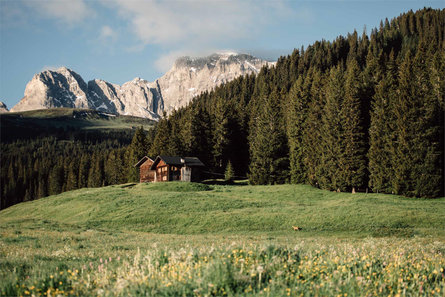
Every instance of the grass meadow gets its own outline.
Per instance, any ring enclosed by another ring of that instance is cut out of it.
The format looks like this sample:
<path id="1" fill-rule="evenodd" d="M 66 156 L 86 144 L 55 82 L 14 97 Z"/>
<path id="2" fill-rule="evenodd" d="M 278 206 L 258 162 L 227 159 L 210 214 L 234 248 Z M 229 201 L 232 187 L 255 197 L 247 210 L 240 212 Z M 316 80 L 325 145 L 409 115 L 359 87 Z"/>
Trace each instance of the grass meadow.
<path id="1" fill-rule="evenodd" d="M 415 199 L 391 195 L 335 193 L 300 185 L 258 186 L 236 185 L 228 186 L 173 182 L 161 184 L 131 184 L 92 189 L 82 189 L 13 206 L 0 212 L 0 296 L 55 296 L 59 295 L 80 296 L 445 296 L 445 198 L 433 199 Z M 299 226 L 303 230 L 295 232 L 291 226 Z"/>

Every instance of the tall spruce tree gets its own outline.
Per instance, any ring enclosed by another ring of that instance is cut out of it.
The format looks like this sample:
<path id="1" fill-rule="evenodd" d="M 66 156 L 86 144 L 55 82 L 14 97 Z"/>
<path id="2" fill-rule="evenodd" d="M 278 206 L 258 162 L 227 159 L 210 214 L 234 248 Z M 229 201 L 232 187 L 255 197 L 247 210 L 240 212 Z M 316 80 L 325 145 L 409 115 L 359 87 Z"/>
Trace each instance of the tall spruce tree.
<path id="1" fill-rule="evenodd" d="M 89 171 L 88 180 L 88 187 L 101 187 L 105 185 L 104 182 L 104 163 L 101 154 L 97 153 L 93 153 L 91 160 L 91 166 Z"/>
<path id="2" fill-rule="evenodd" d="M 434 197 L 439 195 L 443 190 L 441 187 L 443 183 L 443 167 L 436 166 L 442 162 L 443 147 L 440 147 L 440 138 L 443 137 L 440 133 L 444 124 L 443 119 L 444 108 L 443 110 L 444 98 L 437 98 L 432 82 L 436 81 L 440 78 L 435 70 L 434 58 L 431 54 L 435 53 L 434 48 L 422 41 L 421 41 L 417 49 L 413 62 L 415 96 L 420 100 L 419 105 L 420 113 L 416 123 L 416 134 L 414 140 L 415 153 L 418 161 L 412 169 L 411 177 L 415 179 L 413 195 L 419 197 Z"/>
<path id="3" fill-rule="evenodd" d="M 364 126 L 360 102 L 361 96 L 362 84 L 359 65 L 355 59 L 351 59 L 348 63 L 346 71 L 345 86 L 345 93 L 341 105 L 340 117 L 342 128 L 342 132 L 340 141 L 342 144 L 342 149 L 339 162 L 340 169 L 339 176 L 345 190 L 353 190 L 365 186 L 366 170 L 366 141 L 364 137 Z"/>
<path id="4" fill-rule="evenodd" d="M 79 171 L 78 182 L 78 186 L 79 188 L 83 188 L 88 186 L 88 180 L 91 163 L 90 165 L 90 156 L 87 154 L 82 154 L 82 157 L 80 158 Z"/>
<path id="5" fill-rule="evenodd" d="M 220 98 L 216 103 L 215 109 L 215 113 L 213 135 L 213 149 L 214 163 L 217 168 L 220 171 L 224 170 L 227 162 L 226 157 L 227 159 L 228 152 L 230 145 L 231 133 L 229 125 L 232 120 L 229 114 L 227 104 L 224 100 Z"/>
<path id="6" fill-rule="evenodd" d="M 320 180 L 319 169 L 322 168 L 321 163 L 323 153 L 322 130 L 322 116 L 325 103 L 324 88 L 324 81 L 323 76 L 319 70 L 314 69 L 312 84 L 310 91 L 310 101 L 308 104 L 307 118 L 304 124 L 303 137 L 302 142 L 306 148 L 305 151 L 304 163 L 307 171 L 307 177 L 309 184 L 316 186 L 320 186 L 319 182 Z"/>
<path id="7" fill-rule="evenodd" d="M 171 129 L 171 125 L 165 114 L 164 113 L 164 117 L 159 120 L 156 127 L 156 134 L 155 136 L 152 144 L 149 151 L 150 156 L 164 155 L 168 155 L 169 153 L 170 137 Z"/>
<path id="8" fill-rule="evenodd" d="M 344 143 L 342 139 L 344 133 L 343 123 L 341 115 L 342 107 L 342 102 L 345 96 L 344 83 L 344 71 L 341 65 L 330 69 L 330 74 L 325 88 L 326 96 L 326 103 L 324 106 L 321 120 L 322 124 L 321 129 L 321 137 L 320 139 L 322 152 L 321 157 L 321 161 L 318 165 L 317 172 L 320 186 L 325 189 L 336 190 L 345 190 L 347 186 L 344 178 L 341 173 L 341 156 L 345 150 Z"/>
<path id="9" fill-rule="evenodd" d="M 299 76 L 297 80 L 291 88 L 288 97 L 286 112 L 286 126 L 289 148 L 290 176 L 292 183 L 303 183 L 307 181 L 307 172 L 304 160 L 306 154 L 306 150 L 308 149 L 303 141 L 303 133 L 308 111 L 307 112 L 308 107 L 312 77 L 312 72 L 309 72 L 304 81 L 303 76 Z"/>
<path id="10" fill-rule="evenodd" d="M 49 183 L 48 189 L 49 195 L 53 195 L 61 193 L 62 191 L 64 176 L 64 171 L 63 166 L 61 163 L 57 163 L 51 170 L 49 175 L 49 179 L 48 183 Z"/>
<path id="11" fill-rule="evenodd" d="M 137 168 L 133 166 L 143 157 L 147 154 L 148 149 L 147 144 L 147 139 L 143 127 L 141 127 L 136 130 L 131 143 L 127 150 L 127 178 L 128 182 L 135 182 L 139 181 L 139 172 Z"/>
<path id="12" fill-rule="evenodd" d="M 184 145 L 185 154 L 191 156 L 197 156 L 204 164 L 208 166 L 213 163 L 213 159 L 211 147 L 211 141 L 210 120 L 209 115 L 205 109 L 195 104 L 196 105 L 191 106 L 187 113 L 182 126 L 181 134 Z"/>
<path id="13" fill-rule="evenodd" d="M 76 160 L 74 160 L 69 163 L 67 177 L 66 186 L 66 190 L 68 191 L 73 190 L 78 188 L 78 182 L 79 166 L 79 162 Z"/>
<path id="14" fill-rule="evenodd" d="M 260 101 L 260 106 L 259 111 L 256 115 L 251 128 L 250 147 L 250 165 L 249 182 L 252 184 L 273 184 L 285 182 L 287 178 L 288 164 L 286 140 L 283 130 L 282 117 L 278 103 L 278 95 L 276 90 L 266 97 L 263 97 Z"/>
<path id="15" fill-rule="evenodd" d="M 398 86 L 397 75 L 398 72 L 396 62 L 394 59 L 394 52 L 392 52 L 387 63 L 387 70 L 385 76 L 378 83 L 372 103 L 371 120 L 371 125 L 369 130 L 370 140 L 370 146 L 368 154 L 369 162 L 368 166 L 369 174 L 369 185 L 374 192 L 390 193 L 393 191 L 392 184 L 392 180 L 394 176 L 394 172 L 392 160 L 394 153 L 395 136 L 394 127 L 395 118 L 393 105 L 396 99 Z"/>
<path id="16" fill-rule="evenodd" d="M 394 108 L 395 120 L 396 146 L 393 161 L 394 173 L 393 188 L 396 193 L 408 196 L 435 197 L 442 191 L 441 186 L 443 182 L 442 169 L 437 166 L 441 160 L 440 133 L 443 123 L 439 123 L 442 112 L 443 98 L 439 100 L 434 95 L 434 88 L 431 84 L 430 73 L 430 63 L 424 43 L 420 42 L 414 59 L 408 52 L 400 68 L 399 81 L 399 94 Z"/>

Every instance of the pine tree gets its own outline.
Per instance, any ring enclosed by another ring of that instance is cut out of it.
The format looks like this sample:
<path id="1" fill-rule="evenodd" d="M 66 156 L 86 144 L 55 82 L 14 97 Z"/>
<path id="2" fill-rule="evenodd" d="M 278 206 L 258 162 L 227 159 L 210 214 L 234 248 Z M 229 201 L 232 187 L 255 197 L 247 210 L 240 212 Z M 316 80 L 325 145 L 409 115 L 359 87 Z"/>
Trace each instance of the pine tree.
<path id="1" fill-rule="evenodd" d="M 67 175 L 66 190 L 68 191 L 73 190 L 78 188 L 78 179 L 79 169 L 79 165 L 78 161 L 74 160 L 75 161 L 71 161 L 68 167 L 69 167 L 68 173 Z"/>
<path id="2" fill-rule="evenodd" d="M 146 136 L 143 127 L 141 127 L 136 130 L 131 143 L 127 150 L 127 160 L 126 164 L 127 168 L 127 182 L 135 182 L 139 181 L 139 173 L 138 168 L 134 167 L 134 166 L 140 159 L 146 155 L 148 150 Z"/>
<path id="3" fill-rule="evenodd" d="M 156 134 L 154 138 L 153 143 L 150 148 L 149 152 L 150 156 L 165 155 L 169 155 L 170 136 L 171 130 L 171 126 L 165 114 L 164 113 L 164 117 L 160 119 L 156 127 Z"/>
<path id="4" fill-rule="evenodd" d="M 229 115 L 227 106 L 223 99 L 219 99 L 216 103 L 215 112 L 215 116 L 213 134 L 213 150 L 214 162 L 215 166 L 221 170 L 225 164 L 225 159 L 227 158 L 231 135 L 230 136 L 229 124 L 233 119 L 229 118 Z"/>
<path id="5" fill-rule="evenodd" d="M 318 70 L 314 69 L 314 72 L 312 84 L 310 91 L 310 101 L 308 104 L 307 118 L 304 124 L 303 137 L 302 141 L 306 149 L 305 150 L 304 164 L 307 171 L 307 178 L 309 183 L 314 186 L 320 186 L 320 175 L 319 169 L 322 168 L 321 163 L 324 150 L 323 146 L 321 130 L 322 130 L 322 116 L 325 103 L 324 90 L 324 81 L 322 75 Z"/>
<path id="6" fill-rule="evenodd" d="M 110 152 L 104 165 L 104 167 L 106 183 L 110 185 L 119 184 L 126 181 L 123 177 L 126 175 L 122 172 L 124 172 L 126 168 L 122 158 L 120 158 L 119 151 L 115 150 Z"/>
<path id="7" fill-rule="evenodd" d="M 48 180 L 49 186 L 49 195 L 53 195 L 58 194 L 62 192 L 62 189 L 64 177 L 64 172 L 63 165 L 59 164 L 54 165 L 54 166 L 50 172 L 49 177 L 49 182 Z"/>
<path id="8" fill-rule="evenodd" d="M 341 179 L 341 183 L 346 190 L 351 190 L 355 193 L 355 189 L 365 185 L 366 169 L 366 151 L 362 113 L 360 103 L 360 93 L 362 86 L 360 75 L 360 70 L 356 60 L 350 60 L 347 66 L 345 84 L 345 96 L 341 104 L 340 118 L 342 127 L 342 132 L 340 141 L 342 144 L 342 149 L 339 162 L 340 169 L 339 176 Z"/>
<path id="9" fill-rule="evenodd" d="M 443 114 L 443 98 L 438 100 L 434 93 L 434 88 L 431 84 L 430 74 L 431 70 L 425 47 L 426 45 L 421 42 L 413 60 L 408 52 L 400 68 L 399 81 L 399 95 L 394 107 L 395 119 L 396 146 L 394 152 L 393 165 L 395 173 L 393 183 L 393 189 L 398 194 L 421 197 L 435 197 L 443 190 L 439 187 L 443 184 L 442 169 L 438 165 L 441 159 L 440 134 L 442 123 L 440 119 Z"/>
<path id="10" fill-rule="evenodd" d="M 394 175 L 394 171 L 392 161 L 394 151 L 393 147 L 395 142 L 394 135 L 394 109 L 393 105 L 396 99 L 397 93 L 397 66 L 394 57 L 393 51 L 388 62 L 386 74 L 376 87 L 376 91 L 372 101 L 371 124 L 369 131 L 370 139 L 370 146 L 368 154 L 369 162 L 368 168 L 369 172 L 369 185 L 374 192 L 390 193 L 393 191 L 392 186 L 392 179 Z"/>
<path id="11" fill-rule="evenodd" d="M 343 124 L 341 116 L 342 102 L 345 96 L 344 83 L 344 71 L 341 65 L 332 68 L 326 86 L 326 103 L 324 106 L 321 121 L 321 136 L 320 141 L 322 150 L 320 163 L 316 170 L 320 186 L 325 189 L 336 190 L 345 190 L 347 185 L 341 175 L 341 170 L 340 157 L 345 150 L 344 143 L 342 139 L 343 135 Z"/>
<path id="12" fill-rule="evenodd" d="M 81 158 L 80 159 L 79 169 L 78 184 L 78 188 L 83 188 L 88 186 L 89 173 L 90 169 L 90 159 L 89 154 L 82 154 Z"/>
<path id="13" fill-rule="evenodd" d="M 307 170 L 304 161 L 307 148 L 303 140 L 303 133 L 308 111 L 307 111 L 310 98 L 310 90 L 312 82 L 312 72 L 309 72 L 305 80 L 300 76 L 290 90 L 288 97 L 286 119 L 286 127 L 289 146 L 290 175 L 292 183 L 303 183 L 307 181 Z"/>
<path id="14" fill-rule="evenodd" d="M 232 163 L 229 161 L 227 164 L 225 172 L 225 181 L 228 183 L 232 183 L 234 178 L 235 173 L 233 169 Z"/>
<path id="15" fill-rule="evenodd" d="M 181 126 L 179 114 L 175 111 L 172 114 L 169 119 L 170 125 L 170 130 L 166 154 L 171 155 L 183 155 L 185 150 L 184 147 L 183 143 L 181 139 Z"/>
<path id="16" fill-rule="evenodd" d="M 104 180 L 105 182 L 104 165 L 103 159 L 101 155 L 97 153 L 94 153 L 91 159 L 91 167 L 89 172 L 88 183 L 88 187 L 101 187 L 105 185 Z"/>
<path id="17" fill-rule="evenodd" d="M 262 98 L 261 102 L 260 113 L 256 114 L 256 118 L 253 121 L 250 138 L 250 158 L 251 160 L 250 165 L 249 182 L 253 184 L 269 184 L 282 183 L 286 181 L 287 177 L 288 164 L 286 140 L 281 121 L 282 118 L 278 104 L 278 94 L 274 91 L 270 96 Z"/>
<path id="18" fill-rule="evenodd" d="M 197 156 L 204 164 L 208 165 L 213 163 L 213 159 L 211 147 L 212 134 L 210 130 L 210 116 L 203 108 L 197 105 L 192 105 L 186 114 L 184 121 L 182 125 L 181 136 L 184 146 L 184 151 L 186 155 L 193 156 Z"/>

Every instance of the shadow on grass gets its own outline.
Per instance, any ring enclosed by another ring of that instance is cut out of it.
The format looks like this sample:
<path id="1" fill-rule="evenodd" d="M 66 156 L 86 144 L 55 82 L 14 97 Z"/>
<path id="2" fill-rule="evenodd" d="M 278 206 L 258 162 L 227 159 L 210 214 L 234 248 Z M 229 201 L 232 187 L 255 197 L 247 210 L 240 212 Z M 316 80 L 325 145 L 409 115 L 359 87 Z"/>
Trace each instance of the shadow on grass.
<path id="1" fill-rule="evenodd" d="M 240 186 L 244 186 L 248 185 L 248 180 L 240 180 L 230 181 L 226 181 L 222 179 L 208 179 L 201 182 L 202 184 L 213 185 L 223 185 Z"/>

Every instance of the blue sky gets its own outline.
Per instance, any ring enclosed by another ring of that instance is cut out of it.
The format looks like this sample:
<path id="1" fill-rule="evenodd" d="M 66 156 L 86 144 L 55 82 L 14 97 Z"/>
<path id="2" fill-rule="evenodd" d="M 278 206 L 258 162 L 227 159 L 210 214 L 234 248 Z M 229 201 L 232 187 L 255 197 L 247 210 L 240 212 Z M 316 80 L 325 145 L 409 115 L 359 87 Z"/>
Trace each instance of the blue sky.
<path id="1" fill-rule="evenodd" d="M 170 68 L 177 57 L 185 55 L 198 56 L 226 50 L 248 53 L 274 61 L 281 55 L 290 54 L 293 49 L 308 45 L 317 40 L 333 40 L 339 35 L 345 35 L 355 29 L 360 33 L 366 25 L 368 33 L 385 18 L 391 19 L 410 9 L 415 10 L 425 7 L 445 8 L 445 1 L 411 1 L 407 0 L 393 1 L 338 1 L 232 0 L 154 1 L 132 0 L 0 0 L 0 99 L 10 108 L 22 98 L 27 82 L 39 71 L 66 66 L 80 74 L 86 81 L 96 78 L 120 84 L 139 76 L 152 82 Z"/>

